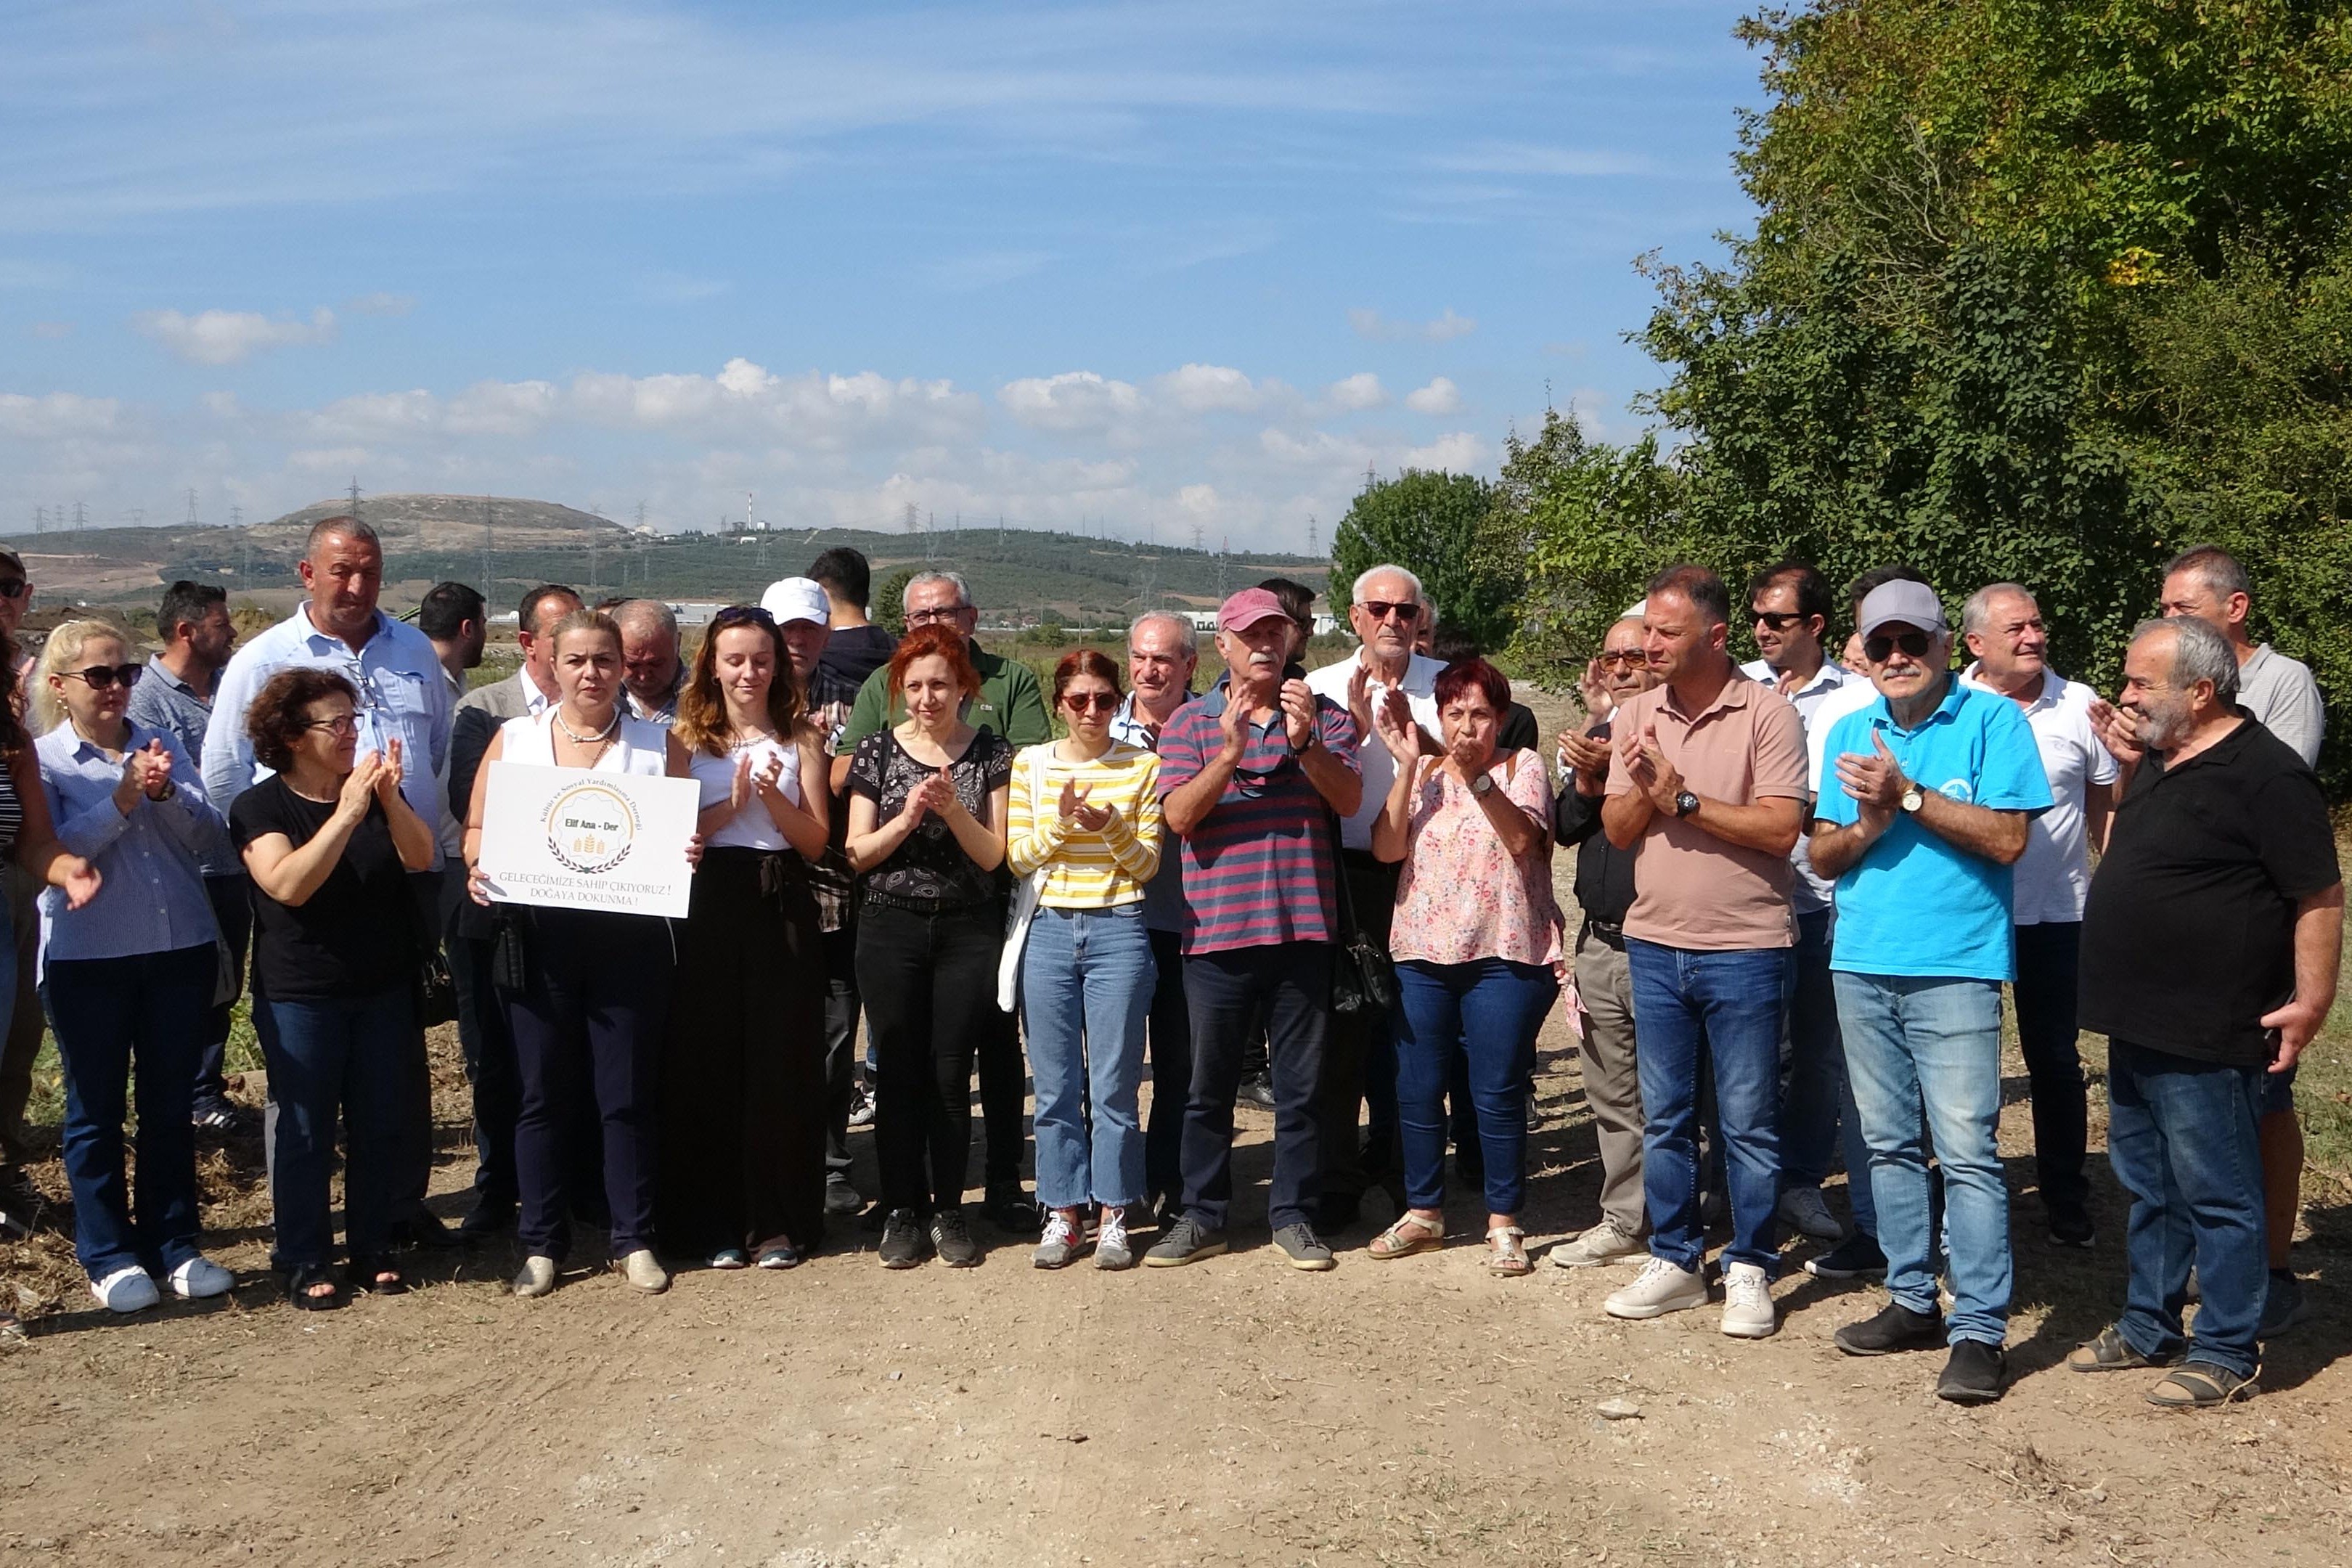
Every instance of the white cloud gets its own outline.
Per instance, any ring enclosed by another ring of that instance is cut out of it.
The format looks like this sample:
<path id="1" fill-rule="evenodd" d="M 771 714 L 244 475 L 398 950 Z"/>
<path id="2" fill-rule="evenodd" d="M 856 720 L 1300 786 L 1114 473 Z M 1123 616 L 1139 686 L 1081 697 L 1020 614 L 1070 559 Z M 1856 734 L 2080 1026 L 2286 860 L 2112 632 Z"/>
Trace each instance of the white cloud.
<path id="1" fill-rule="evenodd" d="M 1034 429 L 1063 432 L 1106 430 L 1133 418 L 1144 409 L 1144 396 L 1133 384 L 1107 378 L 1091 371 L 1079 371 L 1012 381 L 998 390 L 997 397 L 1016 421 Z"/>
<path id="2" fill-rule="evenodd" d="M 1396 341 L 1414 339 L 1435 342 L 1449 342 L 1473 333 L 1478 325 L 1475 319 L 1459 315 L 1449 306 L 1434 320 L 1419 323 L 1393 320 L 1370 308 L 1352 308 L 1348 313 L 1351 329 L 1360 337 L 1373 341 Z"/>
<path id="3" fill-rule="evenodd" d="M 1219 412 L 1254 413 L 1264 402 L 1264 394 L 1246 374 L 1230 367 L 1188 363 L 1178 369 L 1155 379 L 1154 389 L 1179 408 L 1191 413 Z"/>
<path id="4" fill-rule="evenodd" d="M 414 296 L 398 292 L 377 291 L 362 295 L 346 301 L 346 309 L 352 313 L 363 316 L 397 318 L 407 315 L 415 309 L 416 301 Z"/>
<path id="5" fill-rule="evenodd" d="M 1447 377 L 1437 376 L 1425 385 L 1407 395 L 1404 400 L 1406 406 L 1414 412 L 1433 416 L 1450 415 L 1459 410 L 1461 400 L 1458 386 Z"/>
<path id="6" fill-rule="evenodd" d="M 254 312 L 206 310 L 190 317 L 176 310 L 149 310 L 133 318 L 134 327 L 178 356 L 195 364 L 224 365 L 237 363 L 255 352 L 280 346 L 325 342 L 333 339 L 336 325 L 333 311 L 322 306 L 314 310 L 308 323 L 286 318 L 274 319 Z"/>
<path id="7" fill-rule="evenodd" d="M 1441 436 L 1428 445 L 1411 448 L 1403 454 L 1402 467 L 1460 473 L 1477 471 L 1487 465 L 1490 450 L 1484 439 L 1471 432 L 1455 432 Z"/>
<path id="8" fill-rule="evenodd" d="M 115 429 L 121 407 L 117 399 L 93 398 L 68 393 L 52 393 L 36 396 L 18 394 L 0 394 L 0 437 L 35 442 L 108 433 Z"/>
<path id="9" fill-rule="evenodd" d="M 1330 384 L 1325 391 L 1326 400 L 1338 408 L 1351 411 L 1362 411 L 1384 406 L 1390 398 L 1376 374 L 1366 372 L 1356 374 Z"/>

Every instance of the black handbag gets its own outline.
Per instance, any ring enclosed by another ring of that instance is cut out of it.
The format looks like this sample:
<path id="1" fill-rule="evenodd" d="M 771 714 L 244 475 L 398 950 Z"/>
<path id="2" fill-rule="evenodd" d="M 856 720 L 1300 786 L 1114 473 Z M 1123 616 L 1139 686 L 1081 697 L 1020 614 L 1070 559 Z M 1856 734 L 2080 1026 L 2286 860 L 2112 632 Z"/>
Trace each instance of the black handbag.
<path id="1" fill-rule="evenodd" d="M 412 1000 L 418 1027 L 426 1028 L 456 1021 L 458 1012 L 454 979 L 444 953 L 440 934 L 433 930 L 412 900 L 412 923 L 419 955 L 412 984 Z"/>
<path id="2" fill-rule="evenodd" d="M 1334 813 L 1327 817 L 1331 831 L 1332 859 L 1337 879 L 1340 940 L 1332 967 L 1331 1005 L 1334 1013 L 1352 1016 L 1361 1012 L 1394 1010 L 1398 998 L 1393 963 L 1384 946 L 1364 930 L 1359 921 L 1341 844 L 1340 821 Z"/>

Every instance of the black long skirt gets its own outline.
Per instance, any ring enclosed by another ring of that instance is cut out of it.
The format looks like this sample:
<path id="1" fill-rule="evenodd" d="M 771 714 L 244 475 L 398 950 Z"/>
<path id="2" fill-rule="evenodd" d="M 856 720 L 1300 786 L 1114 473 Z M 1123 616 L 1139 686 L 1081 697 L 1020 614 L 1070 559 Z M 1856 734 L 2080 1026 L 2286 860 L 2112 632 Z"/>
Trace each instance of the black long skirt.
<path id="1" fill-rule="evenodd" d="M 824 973 L 817 910 L 800 857 L 739 847 L 707 850 L 693 882 L 689 916 L 680 930 L 679 959 L 663 1056 L 657 1228 L 666 1252 L 701 1257 L 782 1237 L 807 1252 L 822 1241 L 825 1172 Z"/>

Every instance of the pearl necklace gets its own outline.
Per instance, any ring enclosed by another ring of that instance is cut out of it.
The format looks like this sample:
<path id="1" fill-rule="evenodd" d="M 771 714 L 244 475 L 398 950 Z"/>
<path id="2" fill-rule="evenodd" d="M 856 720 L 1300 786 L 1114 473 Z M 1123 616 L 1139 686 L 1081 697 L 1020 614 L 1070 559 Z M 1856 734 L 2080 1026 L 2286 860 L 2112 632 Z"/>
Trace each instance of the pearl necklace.
<path id="1" fill-rule="evenodd" d="M 597 742 L 609 742 L 617 731 L 620 721 L 620 714 L 616 705 L 613 719 L 601 731 L 583 735 L 573 731 L 564 722 L 560 703 L 551 711 L 553 723 L 558 730 L 576 745 L 585 746 Z"/>

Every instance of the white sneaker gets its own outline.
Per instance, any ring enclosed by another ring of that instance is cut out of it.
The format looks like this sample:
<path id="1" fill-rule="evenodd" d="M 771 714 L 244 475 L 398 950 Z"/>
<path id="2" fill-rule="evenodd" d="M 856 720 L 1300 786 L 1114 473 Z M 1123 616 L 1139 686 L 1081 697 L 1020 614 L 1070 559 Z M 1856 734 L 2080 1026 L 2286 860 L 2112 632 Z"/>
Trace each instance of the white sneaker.
<path id="1" fill-rule="evenodd" d="M 631 1288 L 646 1294 L 659 1294 L 669 1289 L 670 1278 L 650 1249 L 639 1248 L 630 1252 L 617 1261 L 615 1267 Z"/>
<path id="2" fill-rule="evenodd" d="M 107 1310 L 120 1313 L 130 1313 L 154 1307 L 161 1298 L 152 1279 L 142 1267 L 125 1267 L 91 1284 L 92 1296 Z"/>
<path id="3" fill-rule="evenodd" d="M 554 1259 L 544 1255 L 529 1256 L 511 1284 L 512 1295 L 522 1298 L 535 1298 L 546 1296 L 555 1289 L 558 1272 Z"/>
<path id="4" fill-rule="evenodd" d="M 1560 1268 L 1580 1268 L 1610 1264 L 1645 1254 L 1647 1248 L 1638 1236 L 1623 1228 L 1613 1217 L 1605 1215 L 1601 1222 L 1569 1240 L 1554 1246 L 1549 1254 L 1551 1264 Z"/>
<path id="5" fill-rule="evenodd" d="M 194 1300 L 214 1298 L 226 1294 L 234 1287 L 235 1279 L 230 1271 L 198 1254 L 184 1260 L 169 1273 L 168 1282 L 174 1294 L 184 1299 Z"/>
<path id="6" fill-rule="evenodd" d="M 1721 1321 L 1721 1331 L 1727 1336 L 1753 1339 L 1768 1338 L 1777 1331 L 1777 1317 L 1763 1268 L 1754 1264 L 1732 1263 L 1725 1270 L 1726 1300 Z"/>
<path id="7" fill-rule="evenodd" d="M 1684 1269 L 1664 1259 L 1653 1255 L 1634 1281 L 1606 1298 L 1603 1310 L 1611 1316 L 1621 1319 L 1645 1320 L 1704 1305 L 1709 1298 L 1704 1277 L 1697 1271 Z"/>
<path id="8" fill-rule="evenodd" d="M 1817 1186 L 1790 1187 L 1781 1194 L 1776 1208 L 1777 1217 L 1802 1236 L 1812 1239 L 1833 1242 L 1843 1237 L 1843 1228 L 1828 1208 Z"/>

